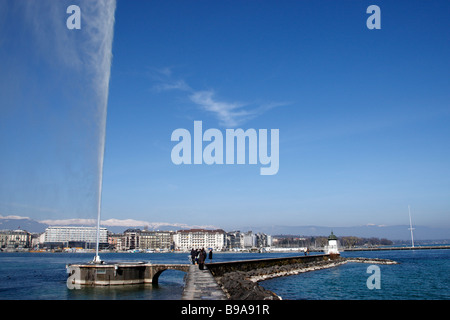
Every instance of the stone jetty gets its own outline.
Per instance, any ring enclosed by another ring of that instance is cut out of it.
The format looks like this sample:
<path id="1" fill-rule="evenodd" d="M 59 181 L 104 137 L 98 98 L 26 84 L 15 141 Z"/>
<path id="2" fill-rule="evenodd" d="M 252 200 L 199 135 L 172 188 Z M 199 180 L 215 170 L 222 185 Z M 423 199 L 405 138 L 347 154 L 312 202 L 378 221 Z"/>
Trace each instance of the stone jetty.
<path id="1" fill-rule="evenodd" d="M 385 259 L 367 258 L 346 258 L 338 257 L 334 259 L 321 261 L 313 261 L 305 263 L 298 263 L 283 265 L 278 265 L 256 269 L 248 271 L 238 271 L 228 272 L 220 276 L 215 277 L 217 281 L 230 300 L 281 300 L 282 298 L 271 291 L 265 289 L 258 284 L 259 281 L 280 277 L 292 275 L 339 266 L 351 262 L 377 264 L 398 264 L 394 261 Z"/>

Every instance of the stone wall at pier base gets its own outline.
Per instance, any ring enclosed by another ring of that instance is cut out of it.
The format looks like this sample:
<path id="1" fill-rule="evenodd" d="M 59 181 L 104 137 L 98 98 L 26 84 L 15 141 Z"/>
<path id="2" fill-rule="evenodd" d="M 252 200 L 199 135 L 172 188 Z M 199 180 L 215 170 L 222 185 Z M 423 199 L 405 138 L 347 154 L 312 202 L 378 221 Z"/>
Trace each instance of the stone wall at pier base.
<path id="1" fill-rule="evenodd" d="M 265 289 L 257 283 L 272 278 L 300 274 L 306 272 L 335 267 L 351 262 L 378 264 L 396 264 L 397 262 L 390 260 L 383 259 L 351 258 L 343 258 L 338 255 L 334 255 L 328 259 L 324 258 L 318 259 L 309 259 L 305 262 L 299 262 L 286 264 L 274 265 L 266 267 L 255 268 L 251 270 L 243 271 L 230 271 L 216 276 L 216 280 L 227 295 L 230 300 L 281 300 L 282 298 L 271 291 Z M 256 266 L 255 261 L 252 265 Z"/>

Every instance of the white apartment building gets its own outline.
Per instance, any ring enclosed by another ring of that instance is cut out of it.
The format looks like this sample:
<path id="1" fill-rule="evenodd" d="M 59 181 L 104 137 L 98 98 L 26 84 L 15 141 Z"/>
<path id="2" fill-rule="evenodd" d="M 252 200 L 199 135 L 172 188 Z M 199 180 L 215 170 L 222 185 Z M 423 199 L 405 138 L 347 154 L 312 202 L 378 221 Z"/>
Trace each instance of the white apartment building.
<path id="1" fill-rule="evenodd" d="M 46 229 L 45 234 L 44 242 L 48 244 L 54 244 L 61 243 L 65 245 L 72 243 L 79 245 L 82 245 L 88 243 L 92 244 L 97 242 L 97 227 L 84 227 L 62 226 L 53 226 Z M 99 243 L 108 243 L 108 232 L 106 228 L 99 228 Z"/>
<path id="2" fill-rule="evenodd" d="M 252 234 L 254 233 L 250 231 L 248 232 L 243 234 L 243 240 L 244 248 L 253 248 L 257 246 L 257 239 L 255 234 Z"/>
<path id="3" fill-rule="evenodd" d="M 211 248 L 215 251 L 220 251 L 224 249 L 226 245 L 226 240 L 225 231 L 221 229 L 214 230 L 198 229 L 192 229 L 188 230 L 180 230 L 176 232 L 173 236 L 174 245 L 176 250 L 186 251 L 190 251 L 192 248 L 197 249 L 205 248 L 207 250 Z"/>

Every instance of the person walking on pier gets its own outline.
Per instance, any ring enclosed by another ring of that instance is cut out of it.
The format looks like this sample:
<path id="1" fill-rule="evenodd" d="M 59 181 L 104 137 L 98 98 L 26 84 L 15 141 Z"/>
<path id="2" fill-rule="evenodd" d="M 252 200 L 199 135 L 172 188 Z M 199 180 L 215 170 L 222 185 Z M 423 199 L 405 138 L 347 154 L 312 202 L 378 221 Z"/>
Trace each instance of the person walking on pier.
<path id="1" fill-rule="evenodd" d="M 209 253 L 209 257 L 210 263 L 212 261 L 212 257 L 213 253 L 212 254 L 212 249 L 210 249 Z"/>
<path id="2" fill-rule="evenodd" d="M 197 252 L 193 247 L 191 250 L 191 261 L 194 266 L 196 261 Z"/>
<path id="3" fill-rule="evenodd" d="M 204 263 L 206 259 L 206 255 L 207 256 L 205 251 L 203 247 L 199 253 L 198 258 L 199 269 L 202 270 L 204 270 Z"/>

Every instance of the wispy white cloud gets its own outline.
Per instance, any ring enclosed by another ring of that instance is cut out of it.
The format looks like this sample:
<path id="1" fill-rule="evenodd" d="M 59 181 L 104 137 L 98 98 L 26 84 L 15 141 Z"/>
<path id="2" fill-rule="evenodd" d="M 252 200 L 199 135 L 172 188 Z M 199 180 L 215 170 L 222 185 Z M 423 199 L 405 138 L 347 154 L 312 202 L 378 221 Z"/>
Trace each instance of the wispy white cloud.
<path id="1" fill-rule="evenodd" d="M 192 91 L 192 89 L 188 86 L 184 80 L 177 80 L 173 82 L 163 83 L 159 84 L 154 87 L 155 90 L 160 91 L 178 90 L 185 91 Z"/>
<path id="2" fill-rule="evenodd" d="M 387 227 L 388 225 L 381 224 L 383 225 L 381 225 L 372 223 L 368 223 L 363 226 L 372 227 Z"/>
<path id="3" fill-rule="evenodd" d="M 235 102 L 231 103 L 217 100 L 214 96 L 216 94 L 212 91 L 196 91 L 189 96 L 190 100 L 207 112 L 213 113 L 218 119 L 221 125 L 233 127 L 245 121 L 253 112 L 245 109 L 246 105 L 244 104 Z"/>
<path id="4" fill-rule="evenodd" d="M 31 218 L 27 217 L 14 215 L 10 215 L 4 216 L 0 215 L 0 219 L 11 219 L 15 220 L 22 219 L 28 219 L 28 220 Z"/>
<path id="5" fill-rule="evenodd" d="M 183 80 L 177 79 L 173 79 L 173 73 L 171 68 L 165 68 L 156 71 L 154 78 L 158 83 L 153 87 L 157 92 L 174 90 L 183 91 L 188 95 L 189 100 L 202 110 L 212 114 L 216 117 L 221 125 L 227 127 L 234 127 L 240 125 L 253 118 L 257 117 L 270 110 L 276 107 L 284 106 L 290 104 L 285 102 L 275 102 L 258 104 L 254 103 L 232 102 L 228 102 L 217 98 L 215 90 L 195 90 Z"/>

